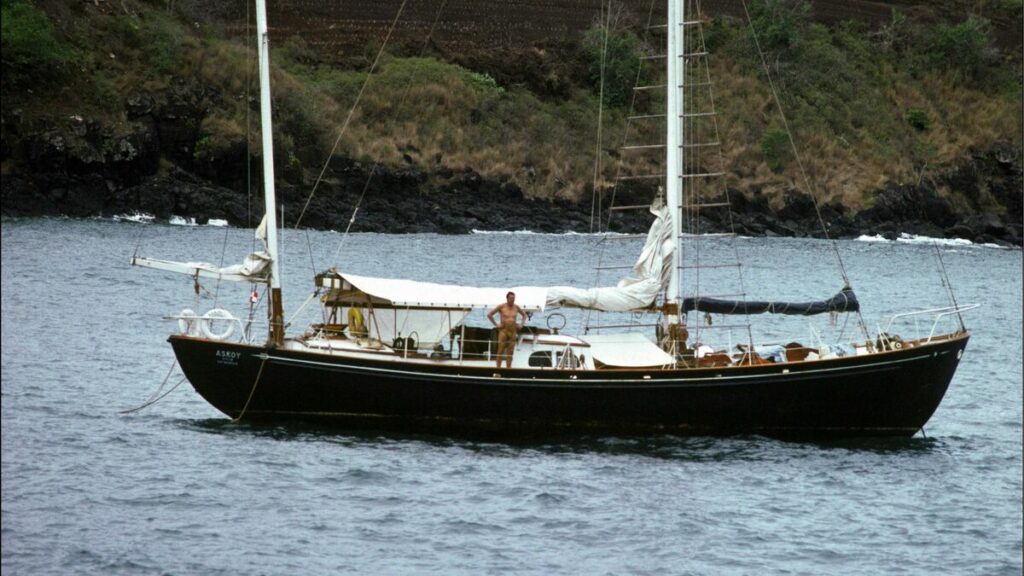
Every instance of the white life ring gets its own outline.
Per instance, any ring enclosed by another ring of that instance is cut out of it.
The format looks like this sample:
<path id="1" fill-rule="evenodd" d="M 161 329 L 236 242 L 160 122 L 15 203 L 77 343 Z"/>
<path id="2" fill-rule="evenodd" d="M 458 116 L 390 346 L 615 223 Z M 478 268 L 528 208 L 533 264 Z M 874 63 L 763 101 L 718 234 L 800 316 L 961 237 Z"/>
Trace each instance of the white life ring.
<path id="1" fill-rule="evenodd" d="M 182 310 L 179 315 L 178 324 L 180 332 L 183 335 L 193 336 L 197 335 L 198 328 L 197 324 L 198 316 L 193 310 L 187 308 Z"/>
<path id="2" fill-rule="evenodd" d="M 203 315 L 200 327 L 204 335 L 208 338 L 216 340 L 223 340 L 228 338 L 233 334 L 235 327 L 235 319 L 229 311 L 222 309 L 212 309 Z M 213 327 L 216 322 L 224 322 L 225 328 L 219 332 L 214 332 Z"/>

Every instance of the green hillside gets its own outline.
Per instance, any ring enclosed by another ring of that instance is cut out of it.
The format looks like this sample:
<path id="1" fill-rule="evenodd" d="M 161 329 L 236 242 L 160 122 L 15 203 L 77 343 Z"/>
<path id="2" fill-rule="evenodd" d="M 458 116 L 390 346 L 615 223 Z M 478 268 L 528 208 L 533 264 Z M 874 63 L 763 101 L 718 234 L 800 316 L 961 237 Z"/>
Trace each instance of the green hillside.
<path id="1" fill-rule="evenodd" d="M 618 145 L 655 138 L 656 129 L 634 126 L 625 134 L 629 114 L 657 111 L 660 99 L 653 93 L 633 102 L 632 90 L 640 55 L 658 53 L 657 38 L 643 32 L 644 16 L 624 8 L 609 31 L 601 144 L 597 144 L 602 27 L 523 50 L 515 61 L 503 61 L 488 48 L 453 55 L 408 40 L 387 47 L 373 75 L 368 73 L 380 42 L 345 50 L 344 57 L 324 52 L 297 35 L 274 37 L 274 100 L 277 155 L 282 178 L 303 189 L 311 187 L 337 140 L 336 156 L 394 166 L 413 166 L 426 173 L 471 169 L 485 177 L 514 182 L 531 198 L 588 199 L 599 159 L 599 185 L 611 186 L 620 170 Z M 1011 146 L 1019 157 L 1022 140 L 1021 55 L 995 48 L 992 19 L 1019 24 L 1021 1 L 981 2 L 955 19 L 919 21 L 895 9 L 882 26 L 846 21 L 830 27 L 812 20 L 805 2 L 767 0 L 751 2 L 752 19 L 806 170 L 819 197 L 859 210 L 872 204 L 872 193 L 888 183 L 918 184 L 995 146 Z M 259 153 L 254 52 L 240 22 L 166 2 L 77 2 L 2 0 L 3 175 L 31 173 L 33 140 L 59 138 L 74 154 L 110 158 L 111 148 L 148 121 L 147 110 L 160 109 L 159 142 L 151 162 L 157 174 L 178 168 L 230 187 L 246 180 L 246 159 Z M 747 192 L 759 190 L 777 205 L 786 190 L 804 187 L 746 21 L 715 15 L 703 27 L 710 58 L 715 100 L 729 186 Z M 967 202 L 945 183 L 937 188 L 956 207 L 1007 208 L 984 194 Z M 646 63 L 640 83 L 656 78 L 657 71 Z M 632 163 L 658 164 L 660 158 L 630 159 Z M 348 115 L 361 89 L 360 104 Z"/>

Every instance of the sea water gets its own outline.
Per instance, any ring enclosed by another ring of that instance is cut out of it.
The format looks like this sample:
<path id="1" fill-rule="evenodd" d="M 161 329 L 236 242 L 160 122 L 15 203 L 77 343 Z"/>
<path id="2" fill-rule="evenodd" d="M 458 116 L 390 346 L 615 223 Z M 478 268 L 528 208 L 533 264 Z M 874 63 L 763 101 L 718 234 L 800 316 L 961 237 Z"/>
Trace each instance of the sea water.
<path id="1" fill-rule="evenodd" d="M 713 264 L 721 253 L 744 262 L 742 281 L 723 279 L 706 293 L 739 291 L 757 299 L 804 301 L 828 298 L 842 287 L 844 271 L 863 305 L 863 324 L 873 332 L 897 312 L 950 305 L 980 303 L 963 318 L 973 336 L 948 394 L 922 435 L 909 439 L 788 442 L 754 436 L 713 438 L 587 436 L 502 441 L 331 429 L 295 424 L 264 426 L 231 423 L 184 384 L 144 411 L 120 414 L 180 381 L 166 337 L 178 326 L 161 318 L 191 307 L 201 313 L 215 306 L 246 316 L 250 287 L 204 282 L 197 292 L 190 277 L 128 266 L 131 255 L 232 265 L 255 247 L 252 230 L 125 221 L 33 219 L 2 222 L 2 569 L 11 574 L 875 574 L 1021 574 L 1022 460 L 1021 252 L 968 245 L 791 239 L 709 239 L 686 244 L 684 256 Z M 286 317 L 313 292 L 312 275 L 331 266 L 358 274 L 491 286 L 611 284 L 614 273 L 595 273 L 594 264 L 630 264 L 642 241 L 593 235 L 477 234 L 463 236 L 358 234 L 342 241 L 337 232 L 283 232 Z M 751 318 L 768 339 L 843 341 L 860 337 L 860 321 L 823 317 L 811 319 Z M 567 314 L 571 332 L 602 321 L 578 312 Z M 317 317 L 306 311 L 294 320 L 293 332 Z M 529 321 L 543 327 L 543 313 Z"/>

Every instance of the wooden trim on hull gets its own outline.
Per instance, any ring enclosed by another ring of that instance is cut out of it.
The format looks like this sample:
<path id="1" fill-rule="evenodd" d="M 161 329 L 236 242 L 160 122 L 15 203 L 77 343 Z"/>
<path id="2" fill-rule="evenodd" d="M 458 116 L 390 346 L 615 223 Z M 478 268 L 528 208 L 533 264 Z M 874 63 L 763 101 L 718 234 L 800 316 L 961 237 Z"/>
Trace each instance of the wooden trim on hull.
<path id="1" fill-rule="evenodd" d="M 931 343 L 879 354 L 780 364 L 693 369 L 566 370 L 502 369 L 370 359 L 251 346 L 176 335 L 169 338 L 184 372 L 197 391 L 212 405 L 233 418 L 240 414 L 262 364 L 263 372 L 244 418 L 262 420 L 310 420 L 347 426 L 448 432 L 468 430 L 517 433 L 526 431 L 644 433 L 668 433 L 686 435 L 718 435 L 748 433 L 781 436 L 910 436 L 923 426 L 941 402 L 969 337 L 965 334 Z"/>

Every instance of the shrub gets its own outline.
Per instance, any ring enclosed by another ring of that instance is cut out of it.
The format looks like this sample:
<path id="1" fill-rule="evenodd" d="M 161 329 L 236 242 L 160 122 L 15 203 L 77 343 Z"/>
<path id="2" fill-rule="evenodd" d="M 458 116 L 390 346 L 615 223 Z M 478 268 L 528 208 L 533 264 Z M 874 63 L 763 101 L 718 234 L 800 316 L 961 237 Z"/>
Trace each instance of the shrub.
<path id="1" fill-rule="evenodd" d="M 761 0 L 750 3 L 750 17 L 762 49 L 767 52 L 784 50 L 797 47 L 809 20 L 810 5 L 803 0 Z"/>
<path id="2" fill-rule="evenodd" d="M 967 20 L 957 25 L 939 24 L 927 34 L 924 50 L 925 57 L 933 66 L 954 71 L 969 79 L 978 79 L 984 70 L 994 63 L 996 54 L 993 45 L 991 24 L 986 20 L 972 16 Z"/>
<path id="3" fill-rule="evenodd" d="M 607 106 L 616 107 L 628 104 L 631 100 L 630 96 L 638 78 L 638 73 L 643 76 L 643 63 L 640 57 L 639 40 L 631 31 L 608 31 L 607 48 L 605 52 L 605 27 L 595 26 L 586 32 L 584 40 L 584 49 L 590 62 L 589 77 L 596 92 L 599 88 L 602 74 L 602 54 L 604 50 L 604 102 Z"/>
<path id="4" fill-rule="evenodd" d="M 789 138 L 786 131 L 778 128 L 768 129 L 761 141 L 761 149 L 764 154 L 766 162 L 771 170 L 778 173 L 783 167 L 790 154 L 790 145 Z"/>
<path id="5" fill-rule="evenodd" d="M 930 125 L 930 118 L 925 110 L 918 108 L 912 108 L 907 112 L 906 117 L 907 122 L 915 129 L 919 131 L 925 131 L 929 129 Z"/>
<path id="6" fill-rule="evenodd" d="M 0 9 L 0 50 L 2 50 L 2 67 L 5 83 L 9 82 L 13 85 L 26 84 L 30 82 L 49 81 L 62 77 L 66 67 L 74 58 L 75 52 L 57 37 L 47 15 L 27 0 L 12 0 L 4 2 Z"/>

